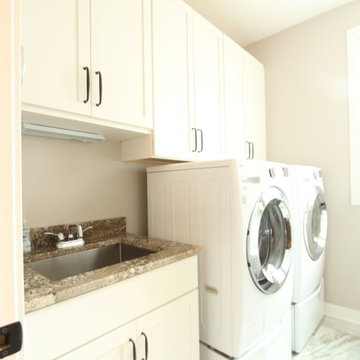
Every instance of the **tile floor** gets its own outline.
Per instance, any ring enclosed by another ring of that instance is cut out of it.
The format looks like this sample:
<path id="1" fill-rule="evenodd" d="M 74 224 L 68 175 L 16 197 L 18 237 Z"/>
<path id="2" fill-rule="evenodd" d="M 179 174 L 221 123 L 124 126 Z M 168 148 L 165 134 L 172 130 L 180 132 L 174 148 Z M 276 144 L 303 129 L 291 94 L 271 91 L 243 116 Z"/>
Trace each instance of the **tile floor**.
<path id="1" fill-rule="evenodd" d="M 360 326 L 351 324 L 338 320 L 328 318 L 325 318 L 304 349 L 300 354 L 294 354 L 292 360 L 360 360 Z"/>

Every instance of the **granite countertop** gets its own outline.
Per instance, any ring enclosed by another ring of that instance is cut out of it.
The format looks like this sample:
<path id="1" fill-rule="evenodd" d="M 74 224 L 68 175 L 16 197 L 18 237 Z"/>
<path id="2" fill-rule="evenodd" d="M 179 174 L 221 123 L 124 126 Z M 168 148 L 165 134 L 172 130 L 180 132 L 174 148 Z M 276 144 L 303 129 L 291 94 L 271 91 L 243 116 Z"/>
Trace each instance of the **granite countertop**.
<path id="1" fill-rule="evenodd" d="M 24 256 L 25 312 L 28 313 L 62 301 L 118 282 L 192 256 L 199 254 L 200 247 L 187 244 L 135 235 L 124 233 L 124 227 L 120 234 L 112 234 L 113 236 L 106 238 L 99 236 L 100 240 L 96 241 L 95 236 L 90 236 L 88 241 L 84 235 L 85 242 L 85 246 L 67 249 L 57 249 L 53 246 L 40 246 Z M 52 281 L 30 267 L 31 262 L 47 258 L 90 249 L 103 246 L 111 245 L 118 243 L 123 243 L 150 250 L 154 252 L 146 256 L 131 260 L 126 261 L 62 279 Z"/>

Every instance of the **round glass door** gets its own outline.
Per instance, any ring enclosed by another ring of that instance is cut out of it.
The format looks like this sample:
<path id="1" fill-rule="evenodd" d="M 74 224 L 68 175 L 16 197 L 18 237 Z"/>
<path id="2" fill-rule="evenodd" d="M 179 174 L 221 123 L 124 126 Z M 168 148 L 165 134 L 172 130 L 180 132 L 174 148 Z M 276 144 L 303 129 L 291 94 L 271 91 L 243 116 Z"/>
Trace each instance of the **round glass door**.
<path id="1" fill-rule="evenodd" d="M 310 257 L 315 261 L 319 258 L 325 249 L 327 232 L 327 210 L 324 196 L 323 192 L 320 188 L 316 188 L 311 196 L 311 199 L 308 204 L 306 211 L 304 215 L 304 238 L 307 250 Z"/>
<path id="2" fill-rule="evenodd" d="M 263 292 L 269 294 L 274 293 L 280 289 L 286 280 L 291 264 L 291 250 L 292 246 L 291 233 L 290 216 L 285 196 L 278 188 L 270 187 L 263 192 L 257 201 L 253 210 L 248 227 L 247 238 L 247 255 L 248 267 L 252 278 L 256 286 Z"/>

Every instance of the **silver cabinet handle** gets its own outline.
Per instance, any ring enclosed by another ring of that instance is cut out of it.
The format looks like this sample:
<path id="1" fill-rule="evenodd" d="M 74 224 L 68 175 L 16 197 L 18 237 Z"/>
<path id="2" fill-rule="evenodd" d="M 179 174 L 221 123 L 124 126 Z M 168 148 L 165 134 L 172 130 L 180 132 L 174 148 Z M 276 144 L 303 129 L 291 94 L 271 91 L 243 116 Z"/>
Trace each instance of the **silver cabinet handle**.
<path id="1" fill-rule="evenodd" d="M 190 129 L 194 131 L 195 141 L 195 148 L 196 149 L 192 150 L 192 152 L 196 152 L 197 150 L 197 129 L 195 128 Z"/>
<path id="2" fill-rule="evenodd" d="M 144 336 L 145 340 L 145 359 L 143 358 L 142 360 L 148 360 L 148 339 L 147 335 L 143 332 L 141 332 L 141 335 Z"/>
<path id="3" fill-rule="evenodd" d="M 199 132 L 200 132 L 201 146 L 199 151 L 197 152 L 199 153 L 203 152 L 203 147 L 204 149 L 203 144 L 203 130 L 201 129 L 196 130 Z"/>
<path id="4" fill-rule="evenodd" d="M 246 141 L 247 147 L 247 153 L 248 151 L 246 159 L 248 160 L 251 159 L 251 143 L 248 141 Z"/>
<path id="5" fill-rule="evenodd" d="M 86 99 L 82 101 L 84 102 L 82 103 L 87 103 L 89 101 L 90 91 L 90 72 L 89 67 L 85 66 L 87 67 L 83 67 L 83 71 L 84 69 L 86 72 Z"/>
<path id="6" fill-rule="evenodd" d="M 129 341 L 130 342 L 132 343 L 133 353 L 133 360 L 136 360 L 136 346 L 134 341 L 130 338 Z"/>
<path id="7" fill-rule="evenodd" d="M 101 105 L 102 101 L 102 89 L 103 85 L 102 84 L 102 75 L 100 71 L 96 71 L 95 74 L 98 75 L 99 79 L 99 102 L 97 103 L 96 104 L 97 107 Z"/>
<path id="8" fill-rule="evenodd" d="M 250 143 L 251 153 L 251 159 L 254 159 L 254 143 L 252 142 Z"/>

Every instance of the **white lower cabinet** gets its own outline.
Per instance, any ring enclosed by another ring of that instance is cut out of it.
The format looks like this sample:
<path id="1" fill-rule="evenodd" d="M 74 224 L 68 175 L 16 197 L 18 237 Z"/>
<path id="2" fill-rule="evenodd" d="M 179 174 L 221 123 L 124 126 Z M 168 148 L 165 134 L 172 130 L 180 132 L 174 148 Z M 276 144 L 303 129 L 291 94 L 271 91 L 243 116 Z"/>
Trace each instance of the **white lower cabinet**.
<path id="1" fill-rule="evenodd" d="M 150 313 L 139 319 L 138 324 L 138 333 L 140 332 L 139 358 L 147 360 L 159 360 L 163 359 L 180 360 L 192 360 L 199 359 L 198 322 L 198 291 L 196 290 Z M 148 356 L 146 356 L 145 348 L 146 338 L 148 345 Z"/>
<path id="2" fill-rule="evenodd" d="M 106 287 L 58 303 L 25 315 L 24 349 L 27 360 L 47 360 L 51 359 L 72 360 L 93 360 L 97 359 L 110 360 L 132 360 L 136 359 L 151 360 L 199 360 L 198 282 L 197 275 L 197 255 L 176 262 Z"/>
<path id="3" fill-rule="evenodd" d="M 81 359 L 94 360 L 131 360 L 135 359 L 154 360 L 168 359 L 177 360 L 192 360 L 198 359 L 198 328 L 192 320 L 197 313 L 197 291 L 194 291 L 170 303 L 165 305 L 134 321 L 92 341 L 89 343 L 59 358 L 62 360 L 77 360 Z"/>
<path id="4" fill-rule="evenodd" d="M 136 338 L 136 322 L 131 322 L 131 323 L 123 326 L 113 331 L 108 334 L 98 338 L 83 346 L 65 355 L 57 358 L 63 360 L 95 359 L 112 360 L 132 360 L 134 351 L 135 341 L 133 346 L 132 340 Z"/>

